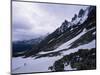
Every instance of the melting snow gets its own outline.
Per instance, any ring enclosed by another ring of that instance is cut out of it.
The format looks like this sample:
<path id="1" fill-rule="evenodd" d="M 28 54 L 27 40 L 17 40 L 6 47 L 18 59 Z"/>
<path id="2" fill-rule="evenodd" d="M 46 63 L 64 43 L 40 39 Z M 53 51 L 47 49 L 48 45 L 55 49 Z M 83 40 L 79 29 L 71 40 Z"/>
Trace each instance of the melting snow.
<path id="1" fill-rule="evenodd" d="M 64 56 L 65 55 L 70 55 L 68 54 L 76 52 L 80 49 L 88 49 L 95 48 L 96 41 L 94 40 L 89 43 L 84 45 L 82 45 L 76 48 L 70 49 L 66 51 L 64 51 L 62 52 Z"/>
<path id="2" fill-rule="evenodd" d="M 80 37 L 86 33 L 86 29 L 84 29 L 81 33 L 74 38 L 63 44 L 56 49 L 52 51 L 45 52 L 41 52 L 38 54 L 44 54 L 52 52 L 55 52 L 60 50 L 69 48 L 71 46 L 69 44 L 80 38 Z"/>

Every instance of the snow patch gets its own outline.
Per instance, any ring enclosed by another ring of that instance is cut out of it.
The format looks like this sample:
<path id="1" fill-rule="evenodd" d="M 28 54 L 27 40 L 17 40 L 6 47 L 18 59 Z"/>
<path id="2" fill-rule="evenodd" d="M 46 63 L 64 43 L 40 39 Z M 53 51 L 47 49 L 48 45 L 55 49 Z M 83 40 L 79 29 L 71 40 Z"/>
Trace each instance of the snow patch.
<path id="1" fill-rule="evenodd" d="M 69 55 L 69 54 L 77 52 L 79 49 L 88 49 L 95 48 L 95 45 L 96 41 L 94 40 L 89 43 L 84 45 L 82 45 L 76 48 L 70 49 L 66 51 L 62 51 L 62 54 L 65 55 Z"/>
<path id="2" fill-rule="evenodd" d="M 95 32 L 91 33 L 94 35 L 97 33 Z"/>
<path id="3" fill-rule="evenodd" d="M 68 71 L 69 70 L 76 70 L 76 68 L 72 68 L 70 64 L 68 66 L 64 66 L 64 70 Z"/>
<path id="4" fill-rule="evenodd" d="M 72 23 L 73 25 L 77 25 L 80 20 L 79 16 L 78 18 L 77 16 L 76 21 L 75 19 Z"/>
<path id="5" fill-rule="evenodd" d="M 55 38 L 52 39 L 48 42 L 48 44 L 52 42 Z"/>

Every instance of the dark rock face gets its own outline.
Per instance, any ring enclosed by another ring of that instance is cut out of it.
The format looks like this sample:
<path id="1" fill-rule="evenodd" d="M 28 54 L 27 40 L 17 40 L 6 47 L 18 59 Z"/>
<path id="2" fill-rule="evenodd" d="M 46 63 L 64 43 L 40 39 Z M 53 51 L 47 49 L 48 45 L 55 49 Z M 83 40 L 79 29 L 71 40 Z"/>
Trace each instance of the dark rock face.
<path id="1" fill-rule="evenodd" d="M 76 13 L 72 19 L 72 23 L 77 17 Z"/>
<path id="2" fill-rule="evenodd" d="M 83 16 L 85 11 L 82 9 L 79 11 L 78 17 L 82 17 Z"/>
<path id="3" fill-rule="evenodd" d="M 76 70 L 85 70 L 96 69 L 96 49 L 94 48 L 90 49 L 91 50 L 87 49 L 80 49 L 78 52 L 72 53 L 68 55 L 67 55 L 60 59 L 56 61 L 52 67 L 53 67 L 52 71 L 64 71 L 64 67 L 68 66 L 70 64 L 72 68 L 76 68 Z M 66 63 L 68 64 L 64 66 L 65 63 Z"/>
<path id="4" fill-rule="evenodd" d="M 63 32 L 67 30 L 68 28 L 68 24 L 69 22 L 65 20 L 62 24 L 62 26 L 60 28 L 61 32 Z"/>
<path id="5" fill-rule="evenodd" d="M 40 37 L 38 38 L 28 40 L 18 41 L 14 41 L 13 44 L 13 48 L 12 46 L 13 52 L 13 57 L 22 56 L 24 55 L 24 53 L 30 50 L 40 43 L 41 40 L 43 40 L 42 36 L 40 39 Z"/>

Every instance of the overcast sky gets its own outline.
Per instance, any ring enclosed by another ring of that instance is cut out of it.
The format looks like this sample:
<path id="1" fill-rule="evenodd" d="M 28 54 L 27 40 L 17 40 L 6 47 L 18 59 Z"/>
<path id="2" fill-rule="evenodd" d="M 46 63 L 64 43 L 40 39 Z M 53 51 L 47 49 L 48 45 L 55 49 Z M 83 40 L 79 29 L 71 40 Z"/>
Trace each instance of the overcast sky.
<path id="1" fill-rule="evenodd" d="M 52 4 L 39 3 L 23 2 L 17 2 L 13 1 L 12 4 L 12 32 L 13 30 L 12 35 L 13 35 L 12 37 L 13 41 L 18 40 L 25 40 L 34 38 L 45 35 L 48 33 L 52 33 L 54 30 L 58 28 L 65 19 L 69 21 L 71 21 L 71 20 L 75 13 L 78 14 L 78 13 L 81 8 L 85 9 L 87 6 L 70 5 L 66 5 Z"/>

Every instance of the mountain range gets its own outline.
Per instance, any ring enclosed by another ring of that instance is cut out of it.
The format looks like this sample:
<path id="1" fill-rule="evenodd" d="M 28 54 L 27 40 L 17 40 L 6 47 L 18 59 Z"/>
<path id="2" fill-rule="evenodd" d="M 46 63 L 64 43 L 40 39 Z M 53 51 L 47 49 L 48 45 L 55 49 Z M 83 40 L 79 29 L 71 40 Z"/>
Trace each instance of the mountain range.
<path id="1" fill-rule="evenodd" d="M 83 10 L 84 9 L 80 9 L 79 13 L 74 15 L 71 21 L 64 20 L 61 24 L 62 25 L 53 32 L 40 41 L 39 39 L 37 43 L 37 40 L 33 41 L 34 43 L 31 44 L 31 45 L 33 44 L 33 45 L 31 49 L 26 51 L 22 54 L 24 60 L 30 57 L 32 58 L 34 64 L 34 60 L 35 61 L 41 60 L 40 61 L 46 61 L 44 62 L 46 66 L 46 72 L 47 71 L 58 71 L 75 70 L 81 70 L 96 69 L 96 7 L 94 6 L 89 6 L 89 7 Z M 37 67 L 38 65 L 39 69 L 42 63 L 38 64 L 40 63 L 38 61 Z M 44 72 L 45 70 L 43 70 L 40 72 Z M 26 43 L 30 44 L 30 41 L 29 43 L 28 42 Z M 34 45 L 34 44 L 35 43 L 37 45 Z M 32 72 L 34 72 L 33 69 Z M 24 41 L 23 43 L 25 43 Z M 43 67 L 45 67 L 44 65 Z M 37 72 L 36 70 L 35 72 Z M 31 41 L 32 42 L 32 39 Z"/>
<path id="2" fill-rule="evenodd" d="M 63 24 L 52 33 L 50 34 L 35 47 L 37 48 L 34 48 L 28 52 L 27 51 L 26 57 L 27 55 L 31 56 L 32 54 L 32 56 L 39 53 L 40 52 L 45 52 L 52 51 L 56 49 L 63 44 L 69 41 L 79 35 L 82 34 L 79 38 L 76 39 L 78 40 L 74 40 L 71 44 L 70 42 L 70 47 L 67 49 L 78 47 L 80 45 L 86 44 L 90 42 L 96 38 L 95 35 L 95 34 L 93 35 L 92 33 L 96 33 L 96 27 L 95 29 L 96 25 L 96 14 L 95 9 L 96 11 L 95 7 L 93 7 L 91 6 L 84 10 L 82 9 L 80 10 L 78 15 L 74 14 L 76 15 L 73 17 L 71 22 L 69 22 L 66 20 L 62 23 Z"/>

